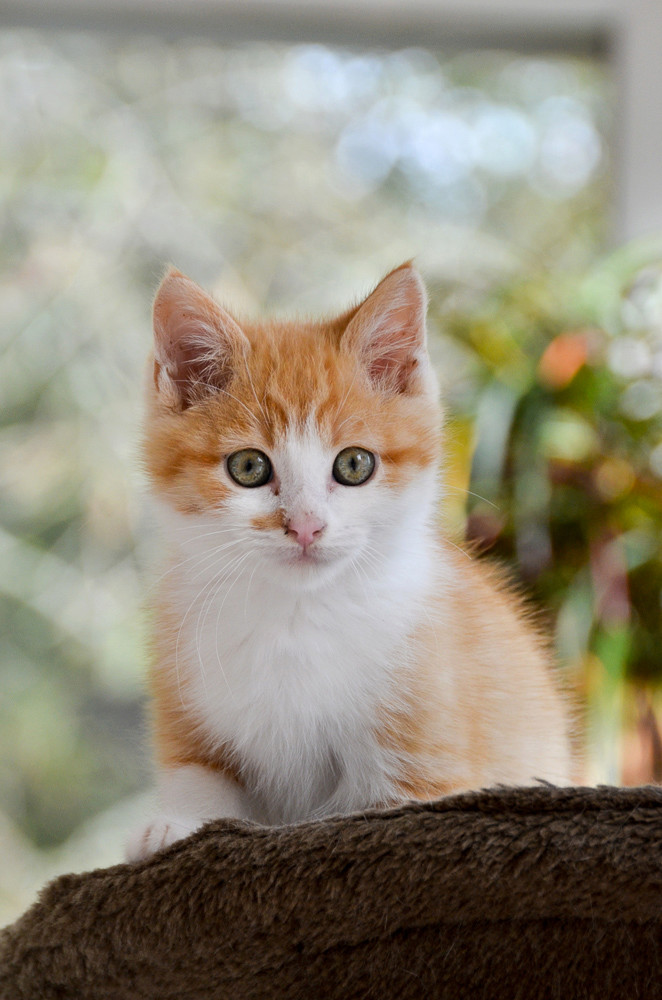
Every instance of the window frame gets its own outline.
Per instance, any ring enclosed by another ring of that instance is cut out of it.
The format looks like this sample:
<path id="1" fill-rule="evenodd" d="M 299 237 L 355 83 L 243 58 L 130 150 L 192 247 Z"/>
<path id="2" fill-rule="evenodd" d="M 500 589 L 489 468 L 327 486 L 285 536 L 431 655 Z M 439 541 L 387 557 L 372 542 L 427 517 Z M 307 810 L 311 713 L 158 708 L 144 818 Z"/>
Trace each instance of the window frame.
<path id="1" fill-rule="evenodd" d="M 82 30 L 132 35 L 145 33 L 177 37 L 217 38 L 223 44 L 249 41 L 316 42 L 339 45 L 401 47 L 416 45 L 445 50 L 505 48 L 526 53 L 586 55 L 605 60 L 613 75 L 616 108 L 612 153 L 614 179 L 610 226 L 614 243 L 662 233 L 662 110 L 658 96 L 662 91 L 662 5 L 656 0 L 502 0 L 497 7 L 492 0 L 410 0 L 405 6 L 398 0 L 243 0 L 96 0 L 0 0 L 0 23 L 5 27 L 28 27 L 46 30 Z"/>

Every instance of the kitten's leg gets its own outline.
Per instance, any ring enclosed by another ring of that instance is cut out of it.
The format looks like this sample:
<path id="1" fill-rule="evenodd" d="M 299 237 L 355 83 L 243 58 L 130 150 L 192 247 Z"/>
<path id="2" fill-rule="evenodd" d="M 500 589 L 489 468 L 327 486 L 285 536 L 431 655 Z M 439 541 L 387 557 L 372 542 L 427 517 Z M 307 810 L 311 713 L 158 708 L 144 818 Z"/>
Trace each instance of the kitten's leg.
<path id="1" fill-rule="evenodd" d="M 126 846 L 127 861 L 138 861 L 189 835 L 209 820 L 223 817 L 243 819 L 250 818 L 250 809 L 246 792 L 229 776 L 201 765 L 188 765 L 180 767 L 160 771 L 157 786 L 159 812 L 156 817 L 133 835 Z"/>

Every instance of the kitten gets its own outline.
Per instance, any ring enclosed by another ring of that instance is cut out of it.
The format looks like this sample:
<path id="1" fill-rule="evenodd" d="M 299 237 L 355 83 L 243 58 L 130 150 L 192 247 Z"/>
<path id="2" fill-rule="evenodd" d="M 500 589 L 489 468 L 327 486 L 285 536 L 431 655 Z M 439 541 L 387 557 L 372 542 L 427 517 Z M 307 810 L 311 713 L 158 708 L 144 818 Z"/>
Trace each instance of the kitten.
<path id="1" fill-rule="evenodd" d="M 279 824 L 504 783 L 529 784 L 540 778 L 568 784 L 571 773 L 566 714 L 554 684 L 545 645 L 498 574 L 440 537 L 436 525 L 442 433 L 437 385 L 426 349 L 424 285 L 412 265 L 406 264 L 390 273 L 364 302 L 332 321 L 240 323 L 183 274 L 171 269 L 159 288 L 154 305 L 154 363 L 148 387 L 145 456 L 168 550 L 168 566 L 155 607 L 152 691 L 160 811 L 128 845 L 129 858 L 142 858 L 186 835 L 212 817 L 238 817 Z"/>

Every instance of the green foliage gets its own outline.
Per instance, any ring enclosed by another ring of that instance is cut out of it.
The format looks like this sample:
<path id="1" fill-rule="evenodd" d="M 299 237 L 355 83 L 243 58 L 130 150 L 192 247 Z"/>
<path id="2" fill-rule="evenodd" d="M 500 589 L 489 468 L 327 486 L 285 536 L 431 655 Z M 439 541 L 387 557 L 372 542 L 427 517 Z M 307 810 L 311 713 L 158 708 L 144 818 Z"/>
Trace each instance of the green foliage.
<path id="1" fill-rule="evenodd" d="M 658 685 L 662 682 L 662 658 L 659 654 L 662 619 L 662 260 L 659 246 L 621 250 L 577 277 L 555 272 L 520 277 L 479 300 L 468 298 L 437 310 L 434 317 L 447 337 L 467 351 L 468 377 L 451 394 L 456 412 L 467 419 L 476 414 L 472 444 L 454 459 L 468 464 L 467 536 L 511 565 L 555 623 L 560 656 L 574 671 L 576 685 L 590 701 L 596 687 L 627 683 Z"/>

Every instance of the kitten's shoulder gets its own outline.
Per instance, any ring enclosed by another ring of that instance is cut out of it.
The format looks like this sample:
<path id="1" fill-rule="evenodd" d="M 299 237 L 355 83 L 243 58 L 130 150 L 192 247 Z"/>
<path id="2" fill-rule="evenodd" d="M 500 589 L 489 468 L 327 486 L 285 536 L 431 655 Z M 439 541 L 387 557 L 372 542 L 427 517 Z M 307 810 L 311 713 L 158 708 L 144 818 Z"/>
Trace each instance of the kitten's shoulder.
<path id="1" fill-rule="evenodd" d="M 452 593 L 459 604 L 466 601 L 474 608 L 504 613 L 525 619 L 529 627 L 539 628 L 539 614 L 533 607 L 510 569 L 498 560 L 480 554 L 478 546 L 470 542 L 458 543 L 439 533 L 435 541 L 439 557 L 440 574 L 440 590 Z"/>

